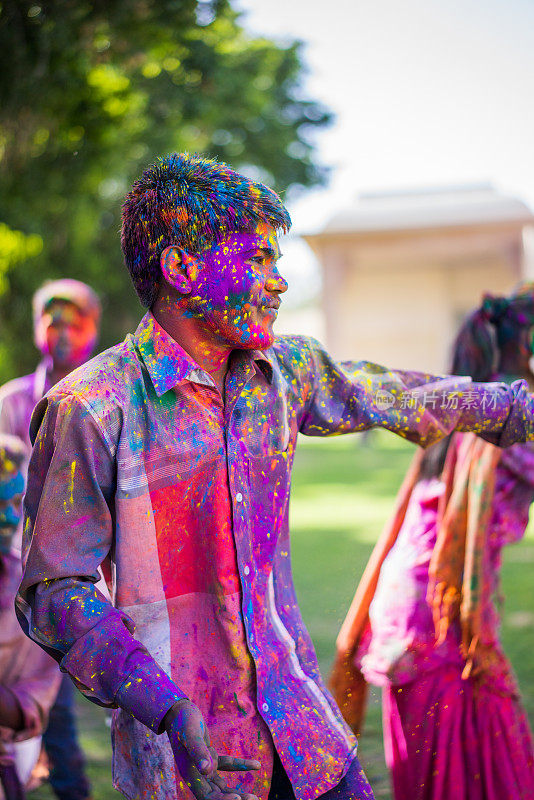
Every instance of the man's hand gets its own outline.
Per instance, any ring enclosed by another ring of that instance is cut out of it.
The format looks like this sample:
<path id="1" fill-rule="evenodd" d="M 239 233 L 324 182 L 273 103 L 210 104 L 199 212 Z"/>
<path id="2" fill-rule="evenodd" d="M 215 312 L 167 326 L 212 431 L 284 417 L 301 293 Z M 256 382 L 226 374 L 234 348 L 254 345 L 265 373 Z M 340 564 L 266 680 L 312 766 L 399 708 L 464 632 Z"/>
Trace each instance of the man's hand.
<path id="1" fill-rule="evenodd" d="M 255 795 L 229 788 L 217 771 L 244 771 L 261 769 L 258 760 L 243 759 L 230 756 L 218 756 L 210 741 L 210 736 L 199 709 L 189 699 L 183 699 L 174 704 L 164 717 L 164 726 L 168 735 L 178 769 L 184 781 L 197 800 L 259 800 Z"/>

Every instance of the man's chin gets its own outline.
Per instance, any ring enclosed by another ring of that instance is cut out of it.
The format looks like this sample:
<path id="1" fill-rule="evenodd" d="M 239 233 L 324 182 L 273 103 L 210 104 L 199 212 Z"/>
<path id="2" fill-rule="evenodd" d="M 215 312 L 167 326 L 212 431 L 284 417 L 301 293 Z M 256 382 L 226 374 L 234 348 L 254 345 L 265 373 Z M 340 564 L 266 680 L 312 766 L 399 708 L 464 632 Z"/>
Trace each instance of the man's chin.
<path id="1" fill-rule="evenodd" d="M 262 350 L 269 349 L 273 344 L 275 336 L 272 330 L 268 331 L 263 330 L 256 332 L 254 332 L 242 342 L 241 346 L 243 349 L 256 350 Z"/>
<path id="2" fill-rule="evenodd" d="M 244 331 L 242 330 L 228 327 L 224 330 L 214 328 L 213 331 L 221 342 L 232 348 L 248 350 L 262 350 L 270 348 L 274 341 L 275 335 L 270 324 L 268 328 L 258 325 L 254 325 Z"/>

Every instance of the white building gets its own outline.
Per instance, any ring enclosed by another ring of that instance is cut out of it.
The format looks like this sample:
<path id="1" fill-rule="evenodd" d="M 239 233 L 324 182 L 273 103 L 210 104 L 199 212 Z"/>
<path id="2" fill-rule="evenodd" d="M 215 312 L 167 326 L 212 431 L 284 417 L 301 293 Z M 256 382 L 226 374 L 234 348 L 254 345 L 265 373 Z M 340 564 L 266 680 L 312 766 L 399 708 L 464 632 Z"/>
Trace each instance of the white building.
<path id="1" fill-rule="evenodd" d="M 362 195 L 353 207 L 335 215 L 321 232 L 303 237 L 319 258 L 323 275 L 323 307 L 325 316 L 327 348 L 338 358 L 363 358 L 388 365 L 442 372 L 446 367 L 449 349 L 459 324 L 467 312 L 478 304 L 483 292 L 506 293 L 528 274 L 524 251 L 524 231 L 534 231 L 534 215 L 520 200 L 502 195 L 486 184 L 400 193 Z"/>

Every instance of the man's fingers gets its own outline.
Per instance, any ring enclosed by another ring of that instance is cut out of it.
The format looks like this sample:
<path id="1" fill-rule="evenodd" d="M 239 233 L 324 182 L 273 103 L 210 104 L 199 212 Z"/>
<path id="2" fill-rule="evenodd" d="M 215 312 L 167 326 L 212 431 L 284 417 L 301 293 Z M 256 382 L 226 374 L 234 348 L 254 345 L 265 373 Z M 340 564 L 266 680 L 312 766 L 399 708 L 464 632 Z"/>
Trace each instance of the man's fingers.
<path id="1" fill-rule="evenodd" d="M 209 751 L 206 747 L 194 742 L 191 743 L 185 742 L 173 747 L 174 757 L 179 770 L 182 776 L 188 775 L 191 770 L 197 770 L 201 776 L 208 775 L 212 772 L 215 766 L 214 762 Z"/>
<path id="2" fill-rule="evenodd" d="M 238 790 L 228 787 L 223 777 L 215 773 L 210 777 L 210 782 L 216 785 L 221 792 L 225 795 L 225 800 L 230 800 L 230 795 L 238 798 L 238 800 L 241 800 L 241 794 Z"/>
<path id="3" fill-rule="evenodd" d="M 210 779 L 205 789 L 204 787 L 197 793 L 193 787 L 190 787 L 197 800 L 241 800 L 241 795 L 234 790 L 229 790 L 227 786 L 226 788 L 221 788 Z"/>
<path id="4" fill-rule="evenodd" d="M 262 767 L 258 760 L 239 758 L 230 756 L 220 755 L 218 758 L 218 769 L 224 771 L 241 771 L 258 770 Z"/>
<path id="5" fill-rule="evenodd" d="M 209 749 L 201 736 L 195 735 L 189 735 L 185 734 L 182 739 L 182 744 L 199 772 L 204 775 L 208 775 L 214 770 L 216 766 Z"/>
<path id="6" fill-rule="evenodd" d="M 236 789 L 229 788 L 222 777 L 215 772 L 209 779 L 218 786 L 225 796 L 225 800 L 231 800 L 230 795 L 237 796 L 241 800 L 258 800 L 256 795 Z"/>
<path id="7" fill-rule="evenodd" d="M 185 782 L 197 800 L 204 800 L 210 796 L 212 788 L 204 777 L 201 774 L 195 775 L 191 773 Z"/>
<path id="8" fill-rule="evenodd" d="M 222 777 L 214 773 L 208 780 L 211 791 L 207 796 L 206 800 L 241 800 L 241 795 L 237 790 L 229 788 Z"/>
<path id="9" fill-rule="evenodd" d="M 216 774 L 206 777 L 200 774 L 190 763 L 181 765 L 176 761 L 178 766 L 183 780 L 197 800 L 241 800 L 240 794 L 234 790 L 228 790 L 223 779 L 218 776 L 219 780 L 214 780 Z"/>
<path id="10" fill-rule="evenodd" d="M 176 744 L 180 744 L 184 748 L 195 767 L 204 775 L 210 774 L 216 767 L 217 760 L 213 758 L 209 748 L 210 742 L 209 734 L 201 714 L 197 707 L 189 701 L 180 701 L 171 710 L 178 709 L 165 726 L 176 758 Z"/>

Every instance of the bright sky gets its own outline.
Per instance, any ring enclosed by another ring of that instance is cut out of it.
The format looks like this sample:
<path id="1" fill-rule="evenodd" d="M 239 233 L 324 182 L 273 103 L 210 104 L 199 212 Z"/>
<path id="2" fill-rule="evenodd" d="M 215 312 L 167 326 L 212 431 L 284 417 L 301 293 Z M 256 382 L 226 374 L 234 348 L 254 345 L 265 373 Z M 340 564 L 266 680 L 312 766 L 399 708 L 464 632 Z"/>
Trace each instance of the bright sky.
<path id="1" fill-rule="evenodd" d="M 313 231 L 321 227 L 336 210 L 347 205 L 361 192 L 490 181 L 499 189 L 522 198 L 534 209 L 534 0 L 235 0 L 234 7 L 247 12 L 242 21 L 249 30 L 280 40 L 302 38 L 309 72 L 305 83 L 308 94 L 326 103 L 337 115 L 334 125 L 317 139 L 319 159 L 334 168 L 327 188 L 309 192 L 291 206 L 295 232 Z M 314 273 L 310 256 L 296 244 L 290 247 L 293 262 L 300 251 L 301 275 Z"/>

